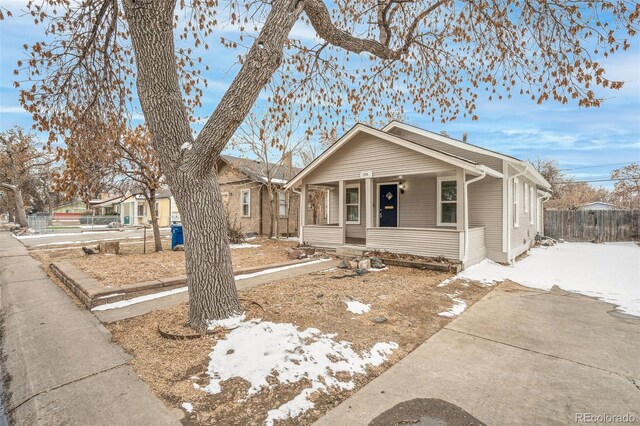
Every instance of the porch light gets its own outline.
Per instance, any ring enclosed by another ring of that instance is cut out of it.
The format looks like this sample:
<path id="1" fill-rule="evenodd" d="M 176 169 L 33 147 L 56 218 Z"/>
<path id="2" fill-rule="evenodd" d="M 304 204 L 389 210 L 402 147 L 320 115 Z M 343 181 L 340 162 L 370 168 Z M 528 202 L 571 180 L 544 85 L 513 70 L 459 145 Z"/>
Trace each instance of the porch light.
<path id="1" fill-rule="evenodd" d="M 398 186 L 399 189 L 401 194 L 403 194 L 406 189 L 406 185 L 405 183 L 401 181 Z"/>

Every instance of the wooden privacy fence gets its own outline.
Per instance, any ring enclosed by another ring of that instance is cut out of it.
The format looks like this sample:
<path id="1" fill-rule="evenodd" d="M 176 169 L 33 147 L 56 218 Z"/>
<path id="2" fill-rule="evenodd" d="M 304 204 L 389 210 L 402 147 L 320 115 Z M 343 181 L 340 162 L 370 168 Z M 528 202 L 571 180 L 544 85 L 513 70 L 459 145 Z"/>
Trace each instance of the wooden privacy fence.
<path id="1" fill-rule="evenodd" d="M 557 239 L 563 239 L 567 241 L 579 242 L 594 241 L 599 242 L 636 241 L 640 239 L 640 210 L 604 210 L 578 211 L 544 210 L 544 235 Z"/>

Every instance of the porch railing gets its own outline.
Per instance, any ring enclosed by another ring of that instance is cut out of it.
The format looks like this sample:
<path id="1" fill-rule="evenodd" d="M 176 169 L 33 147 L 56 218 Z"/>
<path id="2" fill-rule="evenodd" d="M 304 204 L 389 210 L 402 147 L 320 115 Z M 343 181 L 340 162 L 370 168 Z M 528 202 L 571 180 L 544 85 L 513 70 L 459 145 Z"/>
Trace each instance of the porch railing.
<path id="1" fill-rule="evenodd" d="M 400 253 L 408 253 L 428 257 L 435 257 L 442 256 L 449 259 L 456 260 L 460 259 L 461 236 L 463 233 L 457 230 L 429 228 L 367 228 L 366 241 L 367 248 L 373 250 L 381 250 Z"/>

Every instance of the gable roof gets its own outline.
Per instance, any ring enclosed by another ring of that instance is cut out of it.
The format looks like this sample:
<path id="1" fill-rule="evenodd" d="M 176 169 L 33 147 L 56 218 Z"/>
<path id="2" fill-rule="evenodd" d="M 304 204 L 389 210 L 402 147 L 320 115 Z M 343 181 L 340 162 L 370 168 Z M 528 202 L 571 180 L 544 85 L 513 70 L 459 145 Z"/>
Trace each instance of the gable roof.
<path id="1" fill-rule="evenodd" d="M 231 167 L 247 176 L 248 178 L 257 182 L 263 183 L 267 183 L 267 176 L 265 176 L 265 168 L 263 163 L 258 160 L 227 155 L 221 155 L 220 159 L 226 163 Z M 293 167 L 291 169 L 283 164 L 279 165 L 274 163 L 267 163 L 272 174 L 271 179 L 273 184 L 285 184 L 302 169 Z"/>
<path id="2" fill-rule="evenodd" d="M 412 125 L 400 122 L 394 120 L 385 126 L 381 131 L 388 132 L 394 128 L 398 128 L 416 134 L 468 151 L 482 154 L 507 161 L 512 165 L 520 166 L 525 168 L 525 172 L 529 174 L 533 181 L 534 181 L 548 190 L 551 186 L 546 180 L 533 166 L 529 161 L 525 161 L 509 155 L 504 154 L 466 142 L 460 141 L 444 135 L 426 130 Z"/>
<path id="3" fill-rule="evenodd" d="M 386 132 L 382 131 L 361 123 L 359 123 L 354 126 L 337 141 L 327 149 L 285 185 L 287 189 L 294 187 L 302 178 L 306 176 L 314 170 L 335 152 L 359 134 L 364 133 L 383 139 L 387 141 L 437 159 L 449 164 L 459 167 L 476 174 L 486 173 L 487 175 L 499 178 L 503 176 L 500 172 L 465 158 L 420 144 Z"/>

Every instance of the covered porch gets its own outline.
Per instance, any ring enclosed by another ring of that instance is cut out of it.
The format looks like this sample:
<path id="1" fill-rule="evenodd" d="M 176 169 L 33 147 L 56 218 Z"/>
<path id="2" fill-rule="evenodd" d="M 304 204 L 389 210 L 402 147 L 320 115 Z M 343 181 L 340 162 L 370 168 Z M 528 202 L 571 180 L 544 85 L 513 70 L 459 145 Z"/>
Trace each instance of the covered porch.
<path id="1" fill-rule="evenodd" d="M 308 183 L 304 182 L 301 187 L 301 201 L 305 204 L 301 210 L 301 236 L 304 243 L 317 247 L 335 248 L 343 246 L 350 246 L 364 250 L 384 251 L 430 257 L 442 257 L 455 262 L 460 262 L 467 266 L 478 262 L 486 257 L 484 226 L 470 226 L 468 201 L 469 184 L 486 177 L 482 174 L 471 174 L 460 168 L 450 170 L 378 177 L 368 172 L 362 172 L 360 179 Z M 318 198 L 318 192 L 323 194 L 325 214 L 318 219 L 318 215 L 310 214 L 311 200 Z"/>

